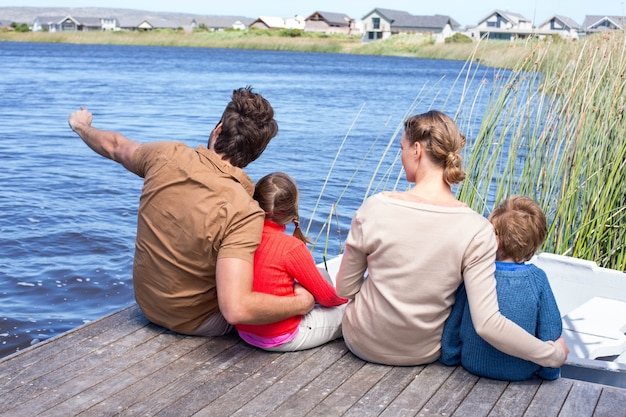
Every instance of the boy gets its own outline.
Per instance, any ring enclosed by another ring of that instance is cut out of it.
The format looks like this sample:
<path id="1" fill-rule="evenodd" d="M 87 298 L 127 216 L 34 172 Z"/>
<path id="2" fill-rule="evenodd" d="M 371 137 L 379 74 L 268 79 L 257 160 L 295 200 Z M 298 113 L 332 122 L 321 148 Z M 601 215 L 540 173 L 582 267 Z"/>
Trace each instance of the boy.
<path id="1" fill-rule="evenodd" d="M 561 316 L 552 292 L 545 272 L 533 264 L 526 263 L 543 244 L 547 231 L 547 224 L 545 216 L 538 204 L 530 198 L 519 196 L 512 196 L 494 209 L 489 218 L 494 227 L 498 241 L 498 248 L 496 254 L 496 273 L 498 302 L 502 314 L 542 340 L 556 340 L 561 334 L 562 328 Z M 529 379 L 535 376 L 549 380 L 557 379 L 560 374 L 559 368 L 544 368 L 531 362 L 510 356 L 497 350 L 477 335 L 472 323 L 464 285 L 461 285 L 457 292 L 455 304 L 443 329 L 441 362 L 447 365 L 461 365 L 470 372 L 477 375 L 495 379 L 512 381 Z"/>

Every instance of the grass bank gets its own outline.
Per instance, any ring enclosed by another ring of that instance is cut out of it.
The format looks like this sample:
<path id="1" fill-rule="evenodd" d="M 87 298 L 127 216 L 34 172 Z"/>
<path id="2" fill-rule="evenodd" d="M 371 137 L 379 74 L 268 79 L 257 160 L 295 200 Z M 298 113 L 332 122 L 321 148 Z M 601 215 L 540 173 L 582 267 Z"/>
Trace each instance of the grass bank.
<path id="1" fill-rule="evenodd" d="M 362 44 L 360 36 L 327 35 L 294 31 L 271 31 L 265 30 L 202 32 L 189 32 L 164 30 L 151 32 L 58 32 L 54 33 L 40 32 L 0 32 L 0 41 L 85 44 L 104 44 L 222 48 L 269 50 L 287 50 L 291 51 L 399 56 L 409 57 L 460 60 L 478 60 L 484 65 L 503 68 L 512 68 L 538 44 L 545 43 L 538 40 L 512 43 L 499 41 L 494 42 L 433 44 L 430 36 L 410 35 L 393 36 L 388 39 Z"/>

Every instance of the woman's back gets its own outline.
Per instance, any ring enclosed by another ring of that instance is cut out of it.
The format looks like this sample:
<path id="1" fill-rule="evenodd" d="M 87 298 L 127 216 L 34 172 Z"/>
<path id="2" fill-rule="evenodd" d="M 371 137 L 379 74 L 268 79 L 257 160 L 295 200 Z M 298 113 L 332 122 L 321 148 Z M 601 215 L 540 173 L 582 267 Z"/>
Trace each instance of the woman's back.
<path id="1" fill-rule="evenodd" d="M 492 281 L 496 247 L 495 235 L 488 221 L 464 205 L 438 205 L 395 198 L 391 195 L 379 194 L 368 199 L 355 215 L 346 245 L 346 251 L 339 275 L 338 289 L 339 295 L 351 297 L 359 293 L 347 307 L 343 323 L 344 338 L 356 354 L 370 361 L 395 365 L 413 365 L 431 362 L 439 357 L 443 325 L 454 302 L 454 293 L 464 278 L 476 286 L 487 285 Z M 362 282 L 361 277 L 367 267 L 369 278 Z"/>

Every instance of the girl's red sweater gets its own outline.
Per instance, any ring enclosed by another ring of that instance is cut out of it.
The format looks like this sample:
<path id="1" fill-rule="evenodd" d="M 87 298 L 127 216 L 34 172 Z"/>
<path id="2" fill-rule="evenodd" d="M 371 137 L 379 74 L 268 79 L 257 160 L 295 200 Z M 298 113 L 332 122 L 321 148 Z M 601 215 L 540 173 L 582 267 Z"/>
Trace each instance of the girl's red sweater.
<path id="1" fill-rule="evenodd" d="M 285 234 L 286 226 L 266 220 L 264 226 L 262 239 L 254 257 L 254 271 L 253 290 L 260 292 L 281 296 L 294 296 L 294 285 L 296 281 L 308 290 L 314 297 L 317 303 L 325 307 L 334 307 L 345 303 L 349 300 L 338 296 L 335 289 L 321 274 L 304 242 L 292 236 Z M 294 316 L 279 322 L 265 325 L 236 325 L 237 330 L 269 338 L 291 333 L 296 329 L 301 320 L 302 316 Z"/>

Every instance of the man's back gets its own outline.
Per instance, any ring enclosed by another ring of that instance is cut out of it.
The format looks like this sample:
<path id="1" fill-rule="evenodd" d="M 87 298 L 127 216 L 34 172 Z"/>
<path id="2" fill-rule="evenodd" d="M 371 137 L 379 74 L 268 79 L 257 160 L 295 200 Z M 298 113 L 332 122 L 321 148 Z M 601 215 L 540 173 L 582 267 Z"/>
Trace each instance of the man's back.
<path id="1" fill-rule="evenodd" d="M 240 258 L 251 262 L 260 239 L 264 214 L 251 197 L 255 187 L 243 170 L 224 163 L 217 154 L 203 147 L 194 150 L 183 143 L 169 142 L 159 142 L 140 146 L 132 159 L 138 174 L 145 179 L 138 212 L 138 225 L 133 275 L 136 299 L 145 315 L 153 322 L 181 333 L 191 333 L 218 309 L 215 271 L 218 254 L 223 257 Z"/>

